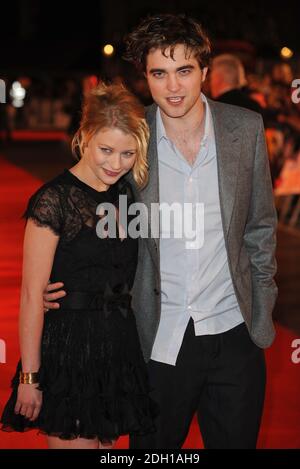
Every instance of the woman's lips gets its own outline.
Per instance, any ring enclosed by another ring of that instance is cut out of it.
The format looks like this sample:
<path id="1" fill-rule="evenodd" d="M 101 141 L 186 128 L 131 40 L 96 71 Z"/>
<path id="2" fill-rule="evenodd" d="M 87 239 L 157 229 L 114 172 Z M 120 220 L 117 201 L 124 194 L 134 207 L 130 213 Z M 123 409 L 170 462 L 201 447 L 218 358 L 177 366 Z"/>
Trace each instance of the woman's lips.
<path id="1" fill-rule="evenodd" d="M 120 173 L 121 172 L 116 172 L 110 171 L 106 169 L 103 168 L 104 171 L 107 175 L 111 177 L 115 177 L 119 175 Z"/>

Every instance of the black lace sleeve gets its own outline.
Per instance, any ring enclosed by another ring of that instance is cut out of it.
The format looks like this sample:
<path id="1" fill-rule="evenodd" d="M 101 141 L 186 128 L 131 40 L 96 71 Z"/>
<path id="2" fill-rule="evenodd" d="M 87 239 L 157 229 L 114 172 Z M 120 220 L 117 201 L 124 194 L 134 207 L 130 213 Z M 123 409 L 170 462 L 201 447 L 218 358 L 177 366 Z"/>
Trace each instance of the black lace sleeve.
<path id="1" fill-rule="evenodd" d="M 56 235 L 60 235 L 62 233 L 63 219 L 62 208 L 59 191 L 56 187 L 44 185 L 34 194 L 33 194 L 29 200 L 28 205 L 22 217 L 26 219 L 32 219 L 39 227 L 49 227 Z"/>

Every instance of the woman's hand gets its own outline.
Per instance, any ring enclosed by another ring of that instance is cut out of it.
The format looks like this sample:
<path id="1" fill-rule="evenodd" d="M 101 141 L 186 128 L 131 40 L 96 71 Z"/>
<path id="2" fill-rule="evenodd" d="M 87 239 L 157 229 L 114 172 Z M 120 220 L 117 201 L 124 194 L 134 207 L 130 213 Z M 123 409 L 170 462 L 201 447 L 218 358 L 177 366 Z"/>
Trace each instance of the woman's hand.
<path id="1" fill-rule="evenodd" d="M 17 401 L 15 407 L 15 413 L 20 414 L 32 421 L 36 420 L 40 412 L 41 407 L 42 403 L 42 391 L 38 390 L 38 384 L 19 384 L 18 391 Z"/>

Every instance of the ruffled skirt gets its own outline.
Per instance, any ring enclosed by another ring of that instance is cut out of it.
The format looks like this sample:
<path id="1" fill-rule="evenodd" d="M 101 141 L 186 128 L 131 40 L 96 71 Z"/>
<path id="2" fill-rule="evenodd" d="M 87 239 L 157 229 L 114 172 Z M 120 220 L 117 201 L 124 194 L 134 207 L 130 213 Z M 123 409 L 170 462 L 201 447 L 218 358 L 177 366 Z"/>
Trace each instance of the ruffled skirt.
<path id="1" fill-rule="evenodd" d="M 125 314 L 117 311 L 107 316 L 103 311 L 95 310 L 89 311 L 77 310 L 51 310 L 45 316 L 42 344 L 41 366 L 39 372 L 39 387 L 43 393 L 43 404 L 38 418 L 33 422 L 19 414 L 14 413 L 18 387 L 18 376 L 22 363 L 18 364 L 17 370 L 12 382 L 12 393 L 6 405 L 1 419 L 2 430 L 23 432 L 35 428 L 42 433 L 63 439 L 88 438 L 97 438 L 103 443 L 111 441 L 124 434 L 146 434 L 154 431 L 154 419 L 157 414 L 156 406 L 149 396 L 150 391 L 148 382 L 146 366 L 142 355 L 133 312 L 129 309 Z"/>

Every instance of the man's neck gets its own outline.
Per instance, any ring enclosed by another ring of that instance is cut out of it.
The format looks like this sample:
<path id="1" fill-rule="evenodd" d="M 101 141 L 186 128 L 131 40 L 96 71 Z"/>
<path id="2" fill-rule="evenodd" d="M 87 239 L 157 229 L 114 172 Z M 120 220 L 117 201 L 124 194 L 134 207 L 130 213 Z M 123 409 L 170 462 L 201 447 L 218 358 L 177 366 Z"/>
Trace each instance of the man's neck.
<path id="1" fill-rule="evenodd" d="M 163 118 L 163 114 L 161 113 L 167 137 L 169 138 L 185 158 L 190 165 L 193 166 L 199 151 L 201 142 L 204 136 L 205 130 L 205 122 L 206 106 L 201 100 L 201 113 L 197 111 L 191 118 L 185 119 L 179 118 L 170 120 L 169 118 L 166 123 Z M 179 119 L 182 121 L 178 124 Z"/>
<path id="2" fill-rule="evenodd" d="M 185 116 L 175 118 L 167 116 L 164 112 L 160 110 L 162 120 L 167 136 L 170 140 L 175 141 L 179 139 L 185 139 L 193 140 L 199 138 L 199 132 L 203 126 L 205 114 L 205 106 L 201 98 L 196 106 L 189 111 Z"/>

